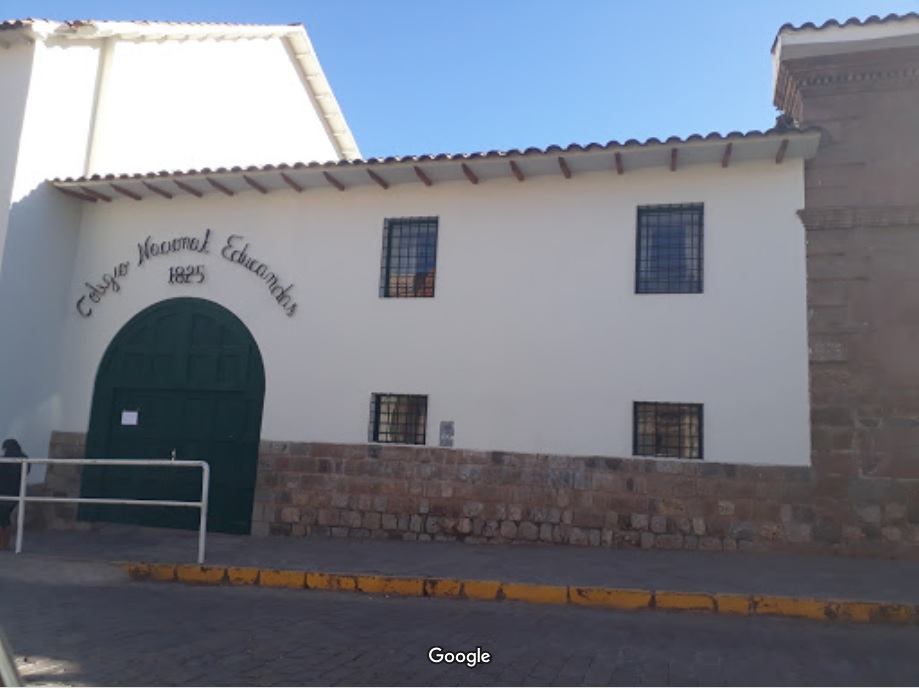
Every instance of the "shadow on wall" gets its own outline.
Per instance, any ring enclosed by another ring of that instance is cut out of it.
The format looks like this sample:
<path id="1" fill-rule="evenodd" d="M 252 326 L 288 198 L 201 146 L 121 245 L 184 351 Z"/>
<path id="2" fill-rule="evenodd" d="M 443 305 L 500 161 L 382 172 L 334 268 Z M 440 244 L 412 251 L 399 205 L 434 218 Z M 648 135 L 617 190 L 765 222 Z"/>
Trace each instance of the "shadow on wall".
<path id="1" fill-rule="evenodd" d="M 0 436 L 17 438 L 27 453 L 35 457 L 46 456 L 51 428 L 60 427 L 60 400 L 57 387 L 58 373 L 66 354 L 60 350 L 73 275 L 73 269 L 80 229 L 81 207 L 79 203 L 65 197 L 44 182 L 22 199 L 11 206 L 0 274 L 0 322 L 2 326 L 0 353 Z M 45 469 L 37 467 L 30 476 L 31 483 L 42 480 Z"/>

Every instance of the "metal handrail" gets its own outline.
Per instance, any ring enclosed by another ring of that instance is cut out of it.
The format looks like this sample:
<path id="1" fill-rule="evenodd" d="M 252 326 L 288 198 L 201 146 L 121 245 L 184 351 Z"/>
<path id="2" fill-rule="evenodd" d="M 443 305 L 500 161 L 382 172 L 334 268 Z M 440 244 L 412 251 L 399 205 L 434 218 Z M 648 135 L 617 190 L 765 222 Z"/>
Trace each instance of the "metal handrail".
<path id="1" fill-rule="evenodd" d="M 18 500 L 19 512 L 17 523 L 16 545 L 15 552 L 21 554 L 23 534 L 25 502 L 55 503 L 75 503 L 186 507 L 197 507 L 200 511 L 198 546 L 198 564 L 204 564 L 210 476 L 209 464 L 205 461 L 179 460 L 107 459 L 44 459 L 0 457 L 0 463 L 22 464 L 24 469 L 21 471 L 19 496 L 2 495 L 0 498 L 12 498 Z M 67 465 L 80 465 L 141 466 L 200 467 L 202 471 L 201 501 L 150 500 L 97 498 L 26 496 L 28 464 Z"/>

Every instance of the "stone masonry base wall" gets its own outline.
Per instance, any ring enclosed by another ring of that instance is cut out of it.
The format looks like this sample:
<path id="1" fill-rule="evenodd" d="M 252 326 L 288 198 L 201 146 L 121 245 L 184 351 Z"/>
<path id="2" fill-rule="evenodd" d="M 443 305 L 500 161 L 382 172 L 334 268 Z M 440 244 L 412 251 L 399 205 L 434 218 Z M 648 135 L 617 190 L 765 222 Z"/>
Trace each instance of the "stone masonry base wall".
<path id="1" fill-rule="evenodd" d="M 560 456 L 385 445 L 354 445 L 261 441 L 252 525 L 252 535 L 353 537 L 407 540 L 448 540 L 472 543 L 501 542 L 551 543 L 611 547 L 731 551 L 783 551 L 919 558 L 919 481 L 815 473 L 810 467 L 760 466 L 672 460 Z M 54 433 L 50 456 L 83 456 L 82 434 Z M 70 471 L 47 477 L 46 490 L 52 494 L 77 494 L 80 474 Z M 74 520 L 75 507 L 64 513 L 57 505 L 46 517 L 47 526 L 63 529 Z"/>

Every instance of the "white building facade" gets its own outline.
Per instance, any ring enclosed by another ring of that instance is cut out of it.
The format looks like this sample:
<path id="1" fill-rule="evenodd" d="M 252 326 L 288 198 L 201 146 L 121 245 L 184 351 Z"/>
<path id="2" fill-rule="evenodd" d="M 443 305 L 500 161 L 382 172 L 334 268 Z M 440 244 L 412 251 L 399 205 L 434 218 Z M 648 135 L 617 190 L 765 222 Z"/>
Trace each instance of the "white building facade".
<path id="1" fill-rule="evenodd" d="M 409 446 L 538 457 L 664 458 L 676 474 L 687 464 L 808 467 L 810 458 L 805 230 L 797 214 L 804 206 L 804 166 L 818 151 L 820 132 L 787 127 L 761 132 L 519 151 L 362 160 L 302 28 L 98 22 L 91 23 L 9 22 L 0 25 L 0 73 L 11 97 L 0 106 L 0 317 L 5 325 L 0 363 L 0 432 L 18 438 L 32 455 L 44 455 L 55 434 L 86 437 L 87 455 L 218 459 L 239 455 L 238 467 L 218 481 L 228 496 L 236 490 L 262 532 L 281 518 L 265 517 L 273 441 L 342 447 Z M 295 535 L 323 523 L 297 512 Z M 229 529 L 249 533 L 249 522 Z"/>

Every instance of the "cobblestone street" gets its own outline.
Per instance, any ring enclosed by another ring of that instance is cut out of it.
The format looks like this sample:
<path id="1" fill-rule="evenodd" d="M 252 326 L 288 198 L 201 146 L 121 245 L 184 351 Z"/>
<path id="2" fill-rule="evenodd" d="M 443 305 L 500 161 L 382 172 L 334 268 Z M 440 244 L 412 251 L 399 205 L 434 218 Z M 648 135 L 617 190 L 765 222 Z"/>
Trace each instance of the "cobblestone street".
<path id="1" fill-rule="evenodd" d="M 745 685 L 915 685 L 919 680 L 919 629 L 653 612 L 621 613 L 597 609 L 373 596 L 357 594 L 129 582 L 117 569 L 104 565 L 60 564 L 71 568 L 63 578 L 52 560 L 0 559 L 0 622 L 11 643 L 26 683 L 38 685 Z M 473 666 L 430 663 L 426 654 L 433 645 L 453 652 L 480 649 L 491 654 L 491 662 Z"/>

